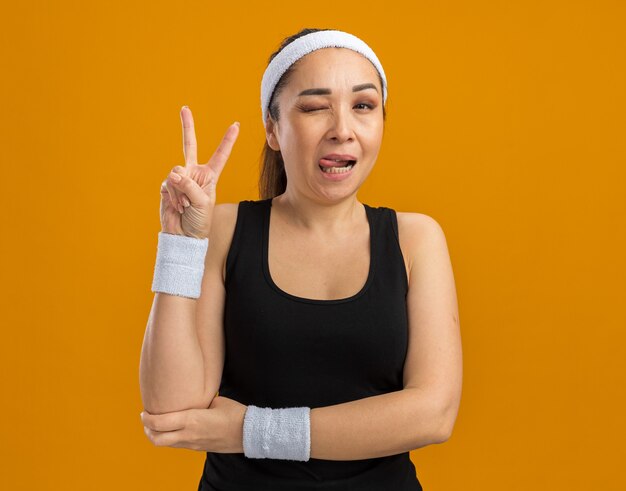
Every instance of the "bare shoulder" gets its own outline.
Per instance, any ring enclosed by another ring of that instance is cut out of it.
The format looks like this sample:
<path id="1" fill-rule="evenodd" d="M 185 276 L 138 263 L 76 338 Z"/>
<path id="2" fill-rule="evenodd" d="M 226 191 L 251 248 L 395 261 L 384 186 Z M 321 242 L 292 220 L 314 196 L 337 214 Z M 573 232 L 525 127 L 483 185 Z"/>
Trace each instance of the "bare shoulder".
<path id="1" fill-rule="evenodd" d="M 410 212 L 400 212 L 396 212 L 398 221 L 399 235 L 403 235 L 407 238 L 418 240 L 426 235 L 427 236 L 437 236 L 443 234 L 442 228 L 436 220 L 430 216 L 422 213 Z"/>
<path id="2" fill-rule="evenodd" d="M 423 213 L 409 212 L 400 212 L 396 212 L 398 224 L 398 232 L 400 244 L 405 260 L 409 277 L 412 266 L 421 259 L 426 258 L 431 255 L 443 252 L 447 253 L 447 246 L 444 231 L 438 222 L 432 217 Z"/>
<path id="3" fill-rule="evenodd" d="M 217 227 L 223 226 L 227 226 L 231 221 L 233 229 L 235 224 L 238 210 L 238 203 L 222 203 L 214 205 L 213 216 L 213 224 L 217 225 Z"/>
<path id="4" fill-rule="evenodd" d="M 222 272 L 222 278 L 225 278 L 225 269 L 226 259 L 233 237 L 236 224 L 239 203 L 221 203 L 214 206 L 210 233 L 209 236 L 209 248 L 210 254 L 207 254 L 207 262 L 211 255 L 211 260 L 214 266 L 219 266 Z"/>

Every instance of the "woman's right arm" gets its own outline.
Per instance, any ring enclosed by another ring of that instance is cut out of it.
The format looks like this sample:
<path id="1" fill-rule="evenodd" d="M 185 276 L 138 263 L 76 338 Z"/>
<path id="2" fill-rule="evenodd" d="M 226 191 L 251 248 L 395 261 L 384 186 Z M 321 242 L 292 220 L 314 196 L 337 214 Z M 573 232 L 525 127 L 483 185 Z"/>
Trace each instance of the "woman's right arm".
<path id="1" fill-rule="evenodd" d="M 223 369 L 225 351 L 223 325 L 223 317 L 225 297 L 224 278 L 225 261 L 234 232 L 238 204 L 215 205 L 200 296 L 197 300 L 163 293 L 155 293 L 143 341 L 140 365 L 140 384 L 144 407 L 149 413 L 157 414 L 194 408 L 207 408 L 218 391 Z"/>
<path id="2" fill-rule="evenodd" d="M 155 294 L 143 341 L 140 363 L 140 388 L 145 411 L 156 414 L 195 408 L 208 408 L 218 389 L 224 362 L 223 314 L 225 297 L 224 280 L 224 265 L 234 229 L 233 213 L 236 219 L 237 204 L 216 205 L 216 184 L 238 136 L 239 126 L 237 122 L 229 127 L 216 151 L 206 165 L 197 165 L 197 147 L 193 118 L 190 109 L 184 106 L 181 112 L 185 166 L 176 166 L 161 186 L 161 220 L 163 233 L 204 240 L 208 240 L 199 298 L 188 298 L 197 296 L 197 286 L 183 293 L 174 284 L 187 278 L 185 266 L 166 262 L 172 253 L 186 257 L 179 239 L 163 241 L 163 254 L 158 256 L 157 266 L 158 270 L 153 287 Z M 199 277 L 189 276 L 189 282 L 200 281 Z"/>

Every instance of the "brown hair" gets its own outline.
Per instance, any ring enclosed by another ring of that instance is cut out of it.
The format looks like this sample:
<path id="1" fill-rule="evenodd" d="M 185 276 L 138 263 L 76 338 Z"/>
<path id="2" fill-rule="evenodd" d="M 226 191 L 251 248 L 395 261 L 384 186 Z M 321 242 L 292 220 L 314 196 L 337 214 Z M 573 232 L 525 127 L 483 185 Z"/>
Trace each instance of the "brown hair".
<path id="1" fill-rule="evenodd" d="M 259 189 L 260 199 L 265 199 L 272 198 L 283 193 L 286 189 L 287 181 L 282 155 L 280 151 L 276 151 L 271 148 L 265 140 L 263 149 L 261 155 L 261 167 L 258 187 Z M 285 72 L 278 81 L 269 101 L 268 112 L 274 121 L 278 121 L 280 116 L 279 107 L 277 101 L 278 96 L 287 84 L 294 69 L 295 64 L 292 64 Z M 326 29 L 306 28 L 284 39 L 281 43 L 279 48 L 269 56 L 268 64 L 289 44 L 299 38 L 307 34 L 320 31 L 332 30 L 334 29 Z M 386 118 L 386 112 L 384 104 L 383 107 L 383 122 Z M 378 74 L 381 86 L 383 86 L 383 82 L 382 77 Z"/>

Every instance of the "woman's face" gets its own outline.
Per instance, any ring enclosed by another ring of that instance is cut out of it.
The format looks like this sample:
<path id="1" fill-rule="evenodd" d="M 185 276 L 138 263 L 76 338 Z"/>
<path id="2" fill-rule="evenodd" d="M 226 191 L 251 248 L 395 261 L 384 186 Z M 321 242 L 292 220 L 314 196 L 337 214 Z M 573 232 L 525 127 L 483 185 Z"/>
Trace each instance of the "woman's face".
<path id="1" fill-rule="evenodd" d="M 268 143 L 272 149 L 281 151 L 287 177 L 287 193 L 302 193 L 316 200 L 333 201 L 344 198 L 356 193 L 373 168 L 381 145 L 383 133 L 382 90 L 377 71 L 370 61 L 358 53 L 346 48 L 325 48 L 313 52 L 300 59 L 296 64 L 290 80 L 279 95 L 277 100 L 280 112 L 279 121 L 275 123 L 270 121 L 267 126 Z M 330 154 L 349 156 L 344 158 L 356 159 L 356 164 L 346 173 L 324 173 L 319 166 L 346 166 L 346 162 L 334 163 L 322 158 Z"/>

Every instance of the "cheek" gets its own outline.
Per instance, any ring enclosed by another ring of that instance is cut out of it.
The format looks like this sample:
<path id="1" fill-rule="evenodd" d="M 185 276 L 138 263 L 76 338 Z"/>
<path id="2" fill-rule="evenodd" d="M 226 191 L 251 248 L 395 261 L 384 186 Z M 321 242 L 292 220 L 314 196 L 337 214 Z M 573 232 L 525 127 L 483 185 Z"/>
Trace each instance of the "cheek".
<path id="1" fill-rule="evenodd" d="M 297 146 L 295 142 L 300 142 L 301 140 L 306 139 L 306 129 L 303 125 L 297 124 L 290 124 L 289 127 L 283 130 L 283 139 L 286 144 L 290 146 Z"/>
<path id="2" fill-rule="evenodd" d="M 367 136 L 366 140 L 370 146 L 378 146 L 382 143 L 383 135 L 383 126 L 377 126 L 375 127 L 369 128 L 367 132 Z"/>
<path id="3" fill-rule="evenodd" d="M 291 151 L 299 154 L 307 152 L 309 149 L 314 148 L 318 145 L 321 132 L 310 125 L 305 127 L 304 125 L 300 127 L 292 127 L 287 135 L 286 133 L 284 140 Z"/>

